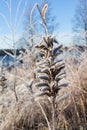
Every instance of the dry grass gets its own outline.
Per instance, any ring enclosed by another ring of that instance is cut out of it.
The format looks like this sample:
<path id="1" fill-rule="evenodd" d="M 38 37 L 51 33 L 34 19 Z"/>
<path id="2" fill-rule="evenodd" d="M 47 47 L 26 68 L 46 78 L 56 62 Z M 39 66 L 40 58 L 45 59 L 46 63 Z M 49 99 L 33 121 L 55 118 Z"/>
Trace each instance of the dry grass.
<path id="1" fill-rule="evenodd" d="M 31 68 L 25 69 L 24 68 L 18 69 L 18 75 L 20 78 L 21 79 L 18 78 L 17 86 L 16 87 L 16 91 L 19 99 L 17 103 L 15 100 L 14 92 L 10 89 L 12 81 L 11 77 L 14 75 L 7 73 L 7 78 L 8 76 L 9 83 L 8 83 L 10 87 L 4 90 L 4 93 L 0 93 L 0 130 L 27 130 L 31 128 L 33 129 L 44 130 L 48 127 L 47 126 L 45 119 L 41 110 L 37 102 L 35 100 L 34 102 L 33 94 L 29 89 L 24 81 L 27 81 L 29 84 L 30 79 L 34 78 L 33 72 L 33 68 L 29 67 Z M 86 61 L 87 56 L 87 52 L 83 52 L 85 53 L 81 54 L 82 60 L 79 64 L 76 64 L 72 62 L 74 61 L 70 59 L 66 60 L 66 71 L 67 75 L 66 80 L 68 83 L 68 87 L 61 90 L 60 91 L 59 95 L 66 93 L 70 93 L 69 96 L 69 97 L 57 104 L 56 114 L 57 120 L 57 130 L 86 130 L 87 128 L 87 59 Z M 51 110 L 50 105 L 51 105 L 49 101 L 45 101 L 45 97 L 44 99 L 41 99 L 40 102 L 44 109 L 51 124 Z M 35 59 L 31 59 L 32 62 L 30 63 L 34 63 L 35 61 Z M 32 73 L 31 75 L 29 74 Z M 25 80 L 20 80 L 23 79 Z"/>
<path id="2" fill-rule="evenodd" d="M 86 90 L 87 86 L 87 62 L 86 58 L 87 56 L 87 52 L 85 52 L 80 56 L 84 59 L 79 63 L 73 64 L 75 60 L 76 59 L 68 59 L 70 60 L 66 62 L 67 81 L 69 82 L 69 87 L 67 88 L 67 92 L 71 91 L 70 97 L 66 100 L 61 103 L 60 102 L 59 108 L 60 106 L 60 115 L 58 119 L 58 125 L 59 129 L 64 129 L 64 128 L 66 129 L 73 130 L 71 129 L 80 130 L 82 128 L 84 130 L 86 130 L 87 128 L 87 95 L 86 97 L 87 93 L 87 88 Z M 77 57 L 76 60 L 78 60 Z M 62 126 L 63 128 L 61 128 Z"/>

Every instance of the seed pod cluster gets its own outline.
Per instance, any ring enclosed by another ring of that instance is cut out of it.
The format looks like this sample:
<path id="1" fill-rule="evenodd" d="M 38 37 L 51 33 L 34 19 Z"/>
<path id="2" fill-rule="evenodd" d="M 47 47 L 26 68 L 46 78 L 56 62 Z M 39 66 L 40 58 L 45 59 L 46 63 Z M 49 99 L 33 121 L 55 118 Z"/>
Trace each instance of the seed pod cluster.
<path id="1" fill-rule="evenodd" d="M 38 96 L 46 95 L 49 96 L 55 96 L 63 85 L 64 88 L 66 85 L 67 84 L 63 84 L 59 85 L 60 80 L 65 77 L 65 73 L 62 70 L 64 69 L 65 65 L 63 60 L 62 59 L 58 60 L 56 60 L 59 55 L 63 53 L 62 45 L 56 44 L 59 46 L 55 47 L 54 46 L 55 41 L 57 42 L 53 37 L 49 36 L 48 37 L 44 37 L 43 40 L 44 42 L 40 45 L 36 46 L 36 48 L 40 50 L 40 53 L 44 53 L 46 55 L 43 55 L 42 59 L 36 63 L 36 77 L 38 82 L 34 84 L 36 85 L 35 86 L 41 91 L 38 94 Z"/>

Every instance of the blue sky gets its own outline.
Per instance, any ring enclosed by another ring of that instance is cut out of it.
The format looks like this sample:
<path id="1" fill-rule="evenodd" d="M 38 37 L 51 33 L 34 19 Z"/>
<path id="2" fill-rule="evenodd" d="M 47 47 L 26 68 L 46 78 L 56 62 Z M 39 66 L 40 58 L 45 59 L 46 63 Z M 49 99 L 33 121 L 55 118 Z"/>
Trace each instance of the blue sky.
<path id="1" fill-rule="evenodd" d="M 9 24 L 10 22 L 10 16 L 9 11 L 7 5 L 8 4 L 10 4 L 10 1 L 11 1 L 11 10 L 12 8 L 11 14 L 12 12 L 11 17 L 12 15 L 11 19 L 12 27 L 11 29 L 13 29 L 17 27 L 16 37 L 18 37 L 18 35 L 20 35 L 23 31 L 23 25 L 25 12 L 27 8 L 31 5 L 33 5 L 37 2 L 39 5 L 41 2 L 41 0 L 6 0 L 0 0 L 0 36 L 1 34 L 0 39 L 0 45 L 3 40 L 1 40 L 3 36 L 7 36 L 10 37 L 11 32 L 9 30 L 6 23 L 6 20 L 7 20 Z M 51 2 L 51 6 L 52 10 L 51 11 L 52 15 L 56 17 L 56 20 L 59 24 L 60 25 L 56 28 L 58 28 L 55 33 L 56 35 L 59 39 L 59 41 L 64 42 L 64 39 L 66 43 L 70 42 L 71 38 L 70 35 L 71 37 L 72 29 L 72 20 L 74 16 L 76 7 L 77 7 L 78 3 L 79 0 L 49 0 L 50 4 Z M 5 15 L 3 16 L 6 18 L 5 22 L 3 19 L 1 15 Z M 18 6 L 18 3 L 20 6 L 19 5 L 19 10 L 17 10 Z M 19 26 L 17 26 L 18 22 L 19 20 Z M 5 46 L 7 45 L 5 44 L 4 44 Z M 25 5 L 25 10 L 24 8 Z M 24 14 L 23 12 L 24 10 Z M 21 20 L 20 18 L 21 16 Z M 16 21 L 16 25 L 15 23 Z M 0 46 L 1 48 L 1 44 Z M 20 2 L 20 4 L 19 3 Z"/>
<path id="2" fill-rule="evenodd" d="M 57 18 L 58 21 L 60 26 L 59 27 L 60 31 L 71 31 L 72 29 L 72 20 L 74 16 L 76 7 L 77 7 L 78 1 L 79 0 L 54 0 L 54 3 L 52 0 L 53 13 Z"/>

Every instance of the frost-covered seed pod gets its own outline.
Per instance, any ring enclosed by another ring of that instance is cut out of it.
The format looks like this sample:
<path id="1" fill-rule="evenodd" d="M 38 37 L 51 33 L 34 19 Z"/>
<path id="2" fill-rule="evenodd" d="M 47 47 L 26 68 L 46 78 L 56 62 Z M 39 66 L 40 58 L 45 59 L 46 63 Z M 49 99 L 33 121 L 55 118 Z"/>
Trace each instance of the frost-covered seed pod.
<path id="1" fill-rule="evenodd" d="M 39 78 L 45 80 L 49 81 L 50 80 L 49 76 L 45 75 L 42 75 L 38 76 Z"/>
<path id="2" fill-rule="evenodd" d="M 45 68 L 40 71 L 43 73 L 45 73 L 49 75 L 50 73 L 50 69 L 49 68 Z"/>
<path id="3" fill-rule="evenodd" d="M 62 49 L 63 45 L 59 45 L 59 46 L 53 49 L 53 53 L 55 56 L 57 52 L 61 50 L 59 49 Z"/>
<path id="4" fill-rule="evenodd" d="M 41 87 L 41 91 L 45 92 L 46 91 L 47 91 L 51 92 L 51 89 L 47 87 L 43 87 L 42 89 Z"/>
<path id="5" fill-rule="evenodd" d="M 37 87 L 41 87 L 45 86 L 49 88 L 50 87 L 49 84 L 44 82 L 39 82 L 41 83 L 36 83 L 35 86 Z"/>
<path id="6" fill-rule="evenodd" d="M 66 77 L 64 76 L 66 75 L 61 75 L 61 77 L 57 77 L 56 75 L 55 80 L 57 82 Z"/>

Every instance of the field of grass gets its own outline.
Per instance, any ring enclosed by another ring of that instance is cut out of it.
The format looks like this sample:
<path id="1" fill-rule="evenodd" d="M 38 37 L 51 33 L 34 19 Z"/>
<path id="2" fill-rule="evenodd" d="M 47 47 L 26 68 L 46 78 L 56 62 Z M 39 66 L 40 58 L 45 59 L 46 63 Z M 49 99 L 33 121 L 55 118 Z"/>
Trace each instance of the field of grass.
<path id="1" fill-rule="evenodd" d="M 46 115 L 51 126 L 52 128 L 52 116 L 51 103 L 47 97 L 45 96 L 39 98 L 39 104 L 38 101 L 34 97 L 37 90 L 34 85 L 33 85 L 31 90 L 31 86 L 32 82 L 35 82 L 35 74 L 34 72 L 36 60 L 39 58 L 37 52 L 36 52 L 32 49 L 29 53 L 29 50 L 24 56 L 23 63 L 21 67 L 16 67 L 16 81 L 15 78 L 15 70 L 13 67 L 11 71 L 5 70 L 3 71 L 4 75 L 5 76 L 7 80 L 5 81 L 6 87 L 3 87 L 0 83 L 0 130 L 47 130 L 48 128 L 47 124 L 46 119 L 42 110 L 42 107 Z M 60 90 L 56 99 L 56 126 L 57 126 L 56 130 L 86 130 L 87 128 L 87 51 L 81 52 L 80 53 L 79 57 L 76 56 L 76 54 L 71 55 L 68 51 L 64 53 L 66 77 L 61 81 L 63 82 L 67 82 L 68 86 L 67 87 Z M 65 95 L 65 99 L 58 101 L 60 95 Z M 18 100 L 16 100 L 15 95 L 16 92 L 16 95 Z M 15 83 L 15 91 L 14 90 L 14 81 Z M 74 52 L 76 52 L 75 48 L 74 47 Z M 77 52 L 79 51 L 78 49 Z"/>
<path id="2" fill-rule="evenodd" d="M 11 0 L 9 5 L 7 1 L 4 1 L 8 8 L 10 15 L 10 25 L 8 22 L 2 12 L 0 15 L 2 17 L 9 28 L 12 35 L 11 42 L 12 40 L 13 53 L 8 52 L 4 50 L 5 54 L 13 57 L 14 61 L 12 66 L 8 66 L 6 67 L 2 66 L 2 61 L 7 57 L 3 57 L 0 61 L 0 119 L 0 130 L 87 130 L 87 49 L 83 50 L 78 47 L 71 47 L 66 49 L 56 41 L 55 37 L 49 33 L 49 29 L 47 25 L 46 14 L 48 8 L 48 4 L 44 3 L 42 10 L 37 3 L 33 6 L 30 12 L 29 17 L 29 32 L 31 36 L 27 35 L 29 41 L 29 45 L 30 49 L 29 48 L 24 51 L 21 49 L 20 54 L 17 58 L 16 45 L 16 41 L 15 39 L 17 31 L 17 26 L 19 25 L 25 10 L 27 4 L 26 0 L 23 11 L 17 24 L 17 17 L 19 9 L 21 4 L 21 0 L 19 1 L 17 9 L 15 18 L 12 20 L 12 12 Z M 39 20 L 40 26 L 38 27 L 36 23 L 33 22 L 33 13 L 37 10 L 40 18 Z M 12 21 L 15 21 L 14 29 L 13 27 Z M 37 34 L 41 32 L 41 25 L 42 27 L 42 34 Z M 37 42 L 40 45 L 36 45 Z"/>

